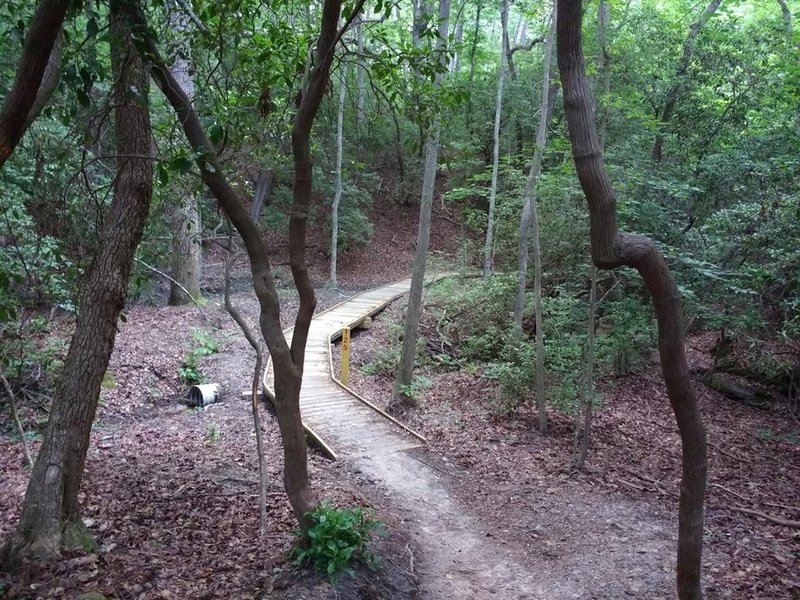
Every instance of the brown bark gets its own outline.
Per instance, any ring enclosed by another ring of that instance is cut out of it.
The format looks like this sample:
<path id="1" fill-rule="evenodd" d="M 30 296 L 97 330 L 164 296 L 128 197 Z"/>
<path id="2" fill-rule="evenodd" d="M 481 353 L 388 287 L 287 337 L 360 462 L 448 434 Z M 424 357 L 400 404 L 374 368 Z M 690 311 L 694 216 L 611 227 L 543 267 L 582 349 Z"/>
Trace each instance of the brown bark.
<path id="1" fill-rule="evenodd" d="M 27 130 L 40 114 L 47 105 L 61 78 L 62 57 L 64 41 L 64 37 L 63 30 L 60 29 L 57 36 L 45 69 L 40 86 L 33 104 L 30 109 L 23 130 Z"/>
<path id="2" fill-rule="evenodd" d="M 309 141 L 311 127 L 324 94 L 335 46 L 342 32 L 336 32 L 342 0 L 326 0 L 323 7 L 322 26 L 317 45 L 317 59 L 303 90 L 292 134 L 295 174 L 294 196 L 289 226 L 290 248 L 290 263 L 294 281 L 300 295 L 300 305 L 290 348 L 281 330 L 279 301 L 273 280 L 267 246 L 245 206 L 244 200 L 230 184 L 194 108 L 173 77 L 154 43 L 154 35 L 148 31 L 144 15 L 139 5 L 129 15 L 141 41 L 140 50 L 151 64 L 151 75 L 174 110 L 190 145 L 197 155 L 202 179 L 220 205 L 243 240 L 250 262 L 254 288 L 260 307 L 260 328 L 272 359 L 275 375 L 276 411 L 284 449 L 284 485 L 295 515 L 302 526 L 308 525 L 305 516 L 317 503 L 308 475 L 306 442 L 300 416 L 299 395 L 302 378 L 305 346 L 309 327 L 316 301 L 305 258 L 305 239 L 312 181 L 312 165 Z M 350 21 L 358 14 L 364 2 L 359 2 L 353 10 Z"/>
<path id="3" fill-rule="evenodd" d="M 57 38 L 61 29 L 69 3 L 67 0 L 42 0 L 34 16 L 31 26 L 24 43 L 22 54 L 13 85 L 0 110 L 0 168 L 15 149 L 27 128 L 29 115 L 36 101 L 39 90 Z"/>
<path id="4" fill-rule="evenodd" d="M 659 351 L 667 392 L 678 426 L 682 443 L 682 480 L 679 507 L 679 528 L 677 574 L 678 595 L 681 600 L 702 598 L 700 577 L 703 531 L 704 498 L 706 483 L 706 451 L 705 432 L 690 379 L 684 345 L 682 315 L 679 292 L 666 262 L 652 241 L 642 236 L 619 233 L 617 228 L 615 196 L 604 165 L 594 120 L 593 107 L 589 83 L 585 74 L 581 35 L 582 5 L 581 0 L 559 0 L 557 35 L 558 62 L 562 81 L 565 110 L 577 173 L 589 207 L 592 257 L 597 268 L 611 269 L 620 266 L 630 266 L 637 269 L 650 291 L 658 324 Z"/>
<path id="5" fill-rule="evenodd" d="M 48 423 L 27 489 L 21 521 L 2 553 L 2 562 L 11 568 L 27 557 L 47 558 L 58 555 L 62 547 L 86 546 L 92 542 L 81 521 L 77 499 L 102 380 L 113 349 L 118 318 L 125 303 L 131 266 L 147 220 L 152 189 L 152 164 L 153 146 L 147 102 L 148 81 L 142 63 L 132 49 L 130 33 L 116 13 L 110 15 L 113 66 L 116 77 L 114 95 L 118 161 L 113 200 L 102 229 L 98 250 L 81 297 L 78 320 L 61 376 L 57 385 Z"/>

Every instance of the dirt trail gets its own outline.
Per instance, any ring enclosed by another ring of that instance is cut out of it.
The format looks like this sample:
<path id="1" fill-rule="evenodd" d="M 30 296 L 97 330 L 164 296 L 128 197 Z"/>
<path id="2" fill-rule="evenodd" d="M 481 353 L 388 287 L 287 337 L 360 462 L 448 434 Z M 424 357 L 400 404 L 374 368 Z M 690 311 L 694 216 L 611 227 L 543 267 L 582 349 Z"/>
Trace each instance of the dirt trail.
<path id="1" fill-rule="evenodd" d="M 671 566 L 668 558 L 672 544 L 664 524 L 646 517 L 632 503 L 603 501 L 601 506 L 594 506 L 598 498 L 576 500 L 573 494 L 555 494 L 539 522 L 529 524 L 542 542 L 538 554 L 525 555 L 493 533 L 484 531 L 478 515 L 471 515 L 451 493 L 447 476 L 443 478 L 430 465 L 437 459 L 421 448 L 392 452 L 377 446 L 372 452 L 346 452 L 358 438 L 351 427 L 327 427 L 326 439 L 348 461 L 353 473 L 366 475 L 368 480 L 383 487 L 389 501 L 408 510 L 412 537 L 423 553 L 419 560 L 422 596 L 433 600 L 459 598 L 589 598 L 640 595 L 652 599 L 669 589 Z M 309 361 L 306 373 L 314 376 L 316 394 L 329 381 L 332 394 L 341 392 L 330 378 L 329 361 Z M 389 448 L 403 439 L 403 431 L 387 429 L 382 439 Z M 321 327 L 328 336 L 330 327 L 315 319 L 311 326 L 311 337 Z M 569 551 L 558 551 L 558 541 L 571 541 Z M 335 416 L 346 424 L 348 413 L 344 408 Z M 415 558 L 409 546 L 409 569 Z M 614 582 L 600 594 L 604 582 Z M 551 522 L 555 516 L 564 518 L 562 523 Z M 366 304 L 353 302 L 358 311 Z M 553 495 L 555 490 L 549 488 L 546 495 Z M 346 302 L 338 310 L 349 307 Z"/>
<path id="2" fill-rule="evenodd" d="M 420 573 L 422 597 L 433 600 L 458 598 L 551 599 L 639 597 L 644 598 L 669 597 L 672 583 L 673 563 L 671 555 L 674 544 L 668 524 L 645 514 L 642 507 L 630 502 L 605 502 L 594 504 L 599 499 L 565 494 L 548 495 L 549 510 L 531 516 L 530 522 L 520 522 L 516 537 L 535 537 L 540 541 L 538 555 L 528 556 L 486 529 L 479 516 L 471 513 L 449 491 L 447 477 L 423 462 L 432 458 L 423 449 L 353 459 L 348 465 L 353 473 L 366 475 L 367 479 L 381 486 L 392 503 L 405 508 L 412 525 L 412 537 L 423 554 L 409 559 Z"/>

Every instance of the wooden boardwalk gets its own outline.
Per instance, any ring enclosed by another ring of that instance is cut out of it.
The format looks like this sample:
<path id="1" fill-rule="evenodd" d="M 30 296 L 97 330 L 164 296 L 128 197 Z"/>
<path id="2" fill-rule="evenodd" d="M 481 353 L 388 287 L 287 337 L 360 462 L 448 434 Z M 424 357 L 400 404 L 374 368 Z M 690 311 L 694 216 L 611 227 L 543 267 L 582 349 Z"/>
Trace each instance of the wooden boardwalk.
<path id="1" fill-rule="evenodd" d="M 392 301 L 410 292 L 411 278 L 356 295 L 345 301 L 314 316 L 310 327 L 306 349 L 304 373 L 300 397 L 300 405 L 303 424 L 310 442 L 334 460 L 340 452 L 351 456 L 385 454 L 420 446 L 425 443 L 424 437 L 401 423 L 345 386 L 334 376 L 331 355 L 331 341 L 340 337 L 345 327 L 355 327 L 384 308 Z M 274 399 L 272 363 L 269 362 L 264 374 L 263 384 L 265 395 Z M 447 275 L 443 274 L 426 280 L 430 283 Z M 292 328 L 284 332 L 291 341 Z"/>

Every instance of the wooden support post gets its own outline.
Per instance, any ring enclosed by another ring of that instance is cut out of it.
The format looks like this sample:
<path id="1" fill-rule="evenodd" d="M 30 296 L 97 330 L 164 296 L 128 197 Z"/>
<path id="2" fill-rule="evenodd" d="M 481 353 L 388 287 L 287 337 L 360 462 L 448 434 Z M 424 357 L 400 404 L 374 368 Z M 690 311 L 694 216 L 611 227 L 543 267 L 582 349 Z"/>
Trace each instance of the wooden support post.
<path id="1" fill-rule="evenodd" d="M 349 369 L 350 353 L 350 328 L 344 328 L 342 332 L 342 344 L 341 367 L 341 372 L 340 379 L 343 385 L 347 386 L 349 381 L 350 367 Z"/>

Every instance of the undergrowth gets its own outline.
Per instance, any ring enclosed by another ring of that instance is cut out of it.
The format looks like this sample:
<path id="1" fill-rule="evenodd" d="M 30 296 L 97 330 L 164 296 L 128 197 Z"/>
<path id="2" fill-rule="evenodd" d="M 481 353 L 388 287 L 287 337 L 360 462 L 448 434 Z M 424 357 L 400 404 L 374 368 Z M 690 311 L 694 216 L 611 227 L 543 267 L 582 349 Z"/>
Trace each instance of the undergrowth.
<path id="1" fill-rule="evenodd" d="M 354 561 L 359 561 L 371 568 L 379 566 L 379 558 L 368 548 L 374 534 L 382 534 L 384 530 L 383 524 L 374 518 L 371 510 L 362 508 L 336 509 L 329 502 L 323 501 L 312 511 L 306 514 L 312 524 L 304 536 L 300 530 L 296 532 L 297 542 L 291 553 L 298 565 L 308 565 L 318 572 L 329 577 L 334 584 L 344 574 L 353 575 L 354 571 L 348 566 Z"/>
<path id="2" fill-rule="evenodd" d="M 212 334 L 199 328 L 193 328 L 192 335 L 194 344 L 192 348 L 186 355 L 177 371 L 180 381 L 186 385 L 195 385 L 205 382 L 205 377 L 200 368 L 200 362 L 202 358 L 218 353 L 220 350 L 220 343 Z"/>

